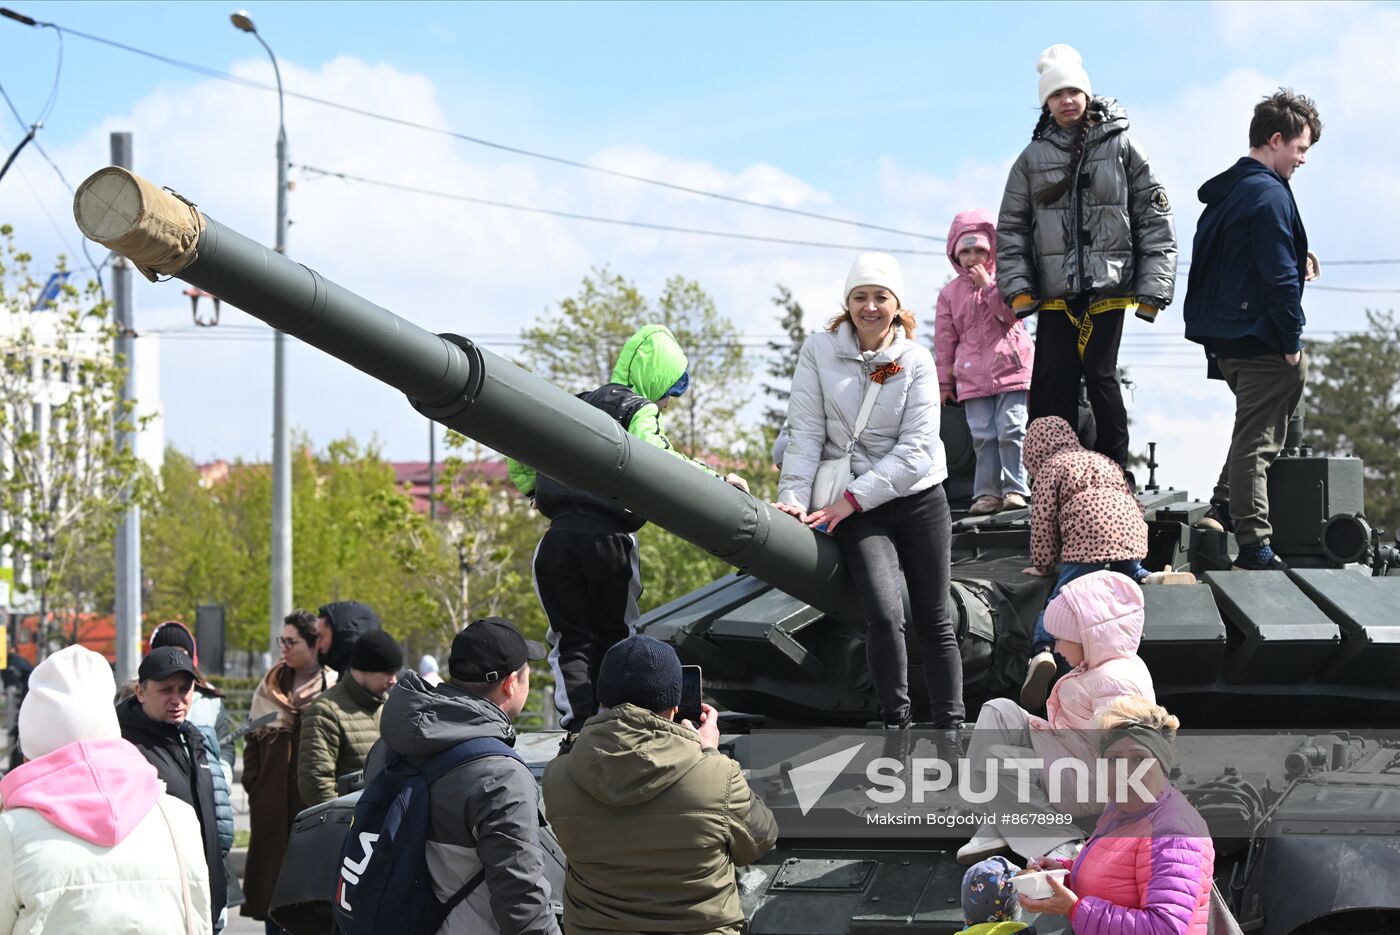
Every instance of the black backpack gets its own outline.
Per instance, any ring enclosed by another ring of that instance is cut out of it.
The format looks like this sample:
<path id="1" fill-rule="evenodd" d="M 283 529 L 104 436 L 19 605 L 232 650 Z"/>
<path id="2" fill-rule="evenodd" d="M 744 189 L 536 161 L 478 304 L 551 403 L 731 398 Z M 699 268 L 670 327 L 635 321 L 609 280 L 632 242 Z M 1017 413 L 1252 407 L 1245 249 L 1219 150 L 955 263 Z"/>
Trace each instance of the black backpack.
<path id="1" fill-rule="evenodd" d="M 407 935 L 434 935 L 449 914 L 483 882 L 486 870 L 479 871 L 444 903 L 437 901 L 425 858 L 431 814 L 429 786 L 446 773 L 466 763 L 489 756 L 507 756 L 524 763 L 518 754 L 497 737 L 482 737 L 461 742 L 415 767 L 400 755 L 391 753 L 384 770 L 367 785 L 355 808 L 354 817 L 343 844 L 332 908 L 337 931 L 350 935 L 368 935 L 390 931 Z"/>

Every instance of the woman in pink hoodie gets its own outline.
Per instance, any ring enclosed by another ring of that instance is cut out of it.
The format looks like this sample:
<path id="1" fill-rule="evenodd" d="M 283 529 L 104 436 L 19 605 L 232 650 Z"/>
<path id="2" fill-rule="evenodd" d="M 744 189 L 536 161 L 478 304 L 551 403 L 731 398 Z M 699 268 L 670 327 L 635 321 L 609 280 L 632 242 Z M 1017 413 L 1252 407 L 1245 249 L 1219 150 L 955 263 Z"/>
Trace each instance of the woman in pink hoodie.
<path id="1" fill-rule="evenodd" d="M 963 408 L 977 453 L 972 514 L 991 514 L 1003 509 L 1024 508 L 1029 493 L 1022 464 L 1021 449 L 1027 423 L 1027 393 L 1031 382 L 1033 347 L 1029 334 L 1002 297 L 995 280 L 996 227 L 991 215 L 979 209 L 957 213 L 948 234 L 947 254 L 957 274 L 940 292 L 936 308 L 934 351 L 942 404 L 956 400 Z"/>
<path id="2" fill-rule="evenodd" d="M 121 734 L 113 705 L 115 683 L 106 659 L 78 645 L 54 653 L 34 669 L 19 717 L 20 742 L 29 760 L 0 779 L 0 935 L 37 935 L 42 932 L 99 932 L 109 935 L 198 935 L 212 931 L 210 889 L 199 822 L 189 805 L 165 793 L 154 768 Z"/>
<path id="3" fill-rule="evenodd" d="M 1127 576 L 1103 569 L 1067 582 L 1044 613 L 1044 625 L 1056 639 L 1055 648 L 1074 668 L 1056 683 L 1046 704 L 1048 718 L 1035 717 L 1008 699 L 992 699 L 981 708 L 967 756 L 970 770 L 977 774 L 989 773 L 987 760 L 1001 764 L 1011 757 L 1041 758 L 1046 767 L 1038 774 L 1033 773 L 1029 797 L 1018 799 L 1004 777 L 995 804 L 978 808 L 989 813 L 1037 813 L 1042 817 L 1012 826 L 984 822 L 970 842 L 958 851 L 958 860 L 968 866 L 1009 847 L 1023 856 L 1069 856 L 1070 845 L 1084 836 L 1072 825 L 1048 820 L 1055 815 L 1081 816 L 1098 810 L 1093 801 L 1050 801 L 1050 779 L 1056 761 L 1068 759 L 1091 765 L 1099 751 L 1094 735 L 1096 711 L 1123 697 L 1138 696 L 1153 702 L 1155 696 L 1151 673 L 1136 653 L 1143 633 L 1144 605 L 1141 588 Z M 1061 769 L 1066 796 L 1073 792 L 1072 771 Z"/>

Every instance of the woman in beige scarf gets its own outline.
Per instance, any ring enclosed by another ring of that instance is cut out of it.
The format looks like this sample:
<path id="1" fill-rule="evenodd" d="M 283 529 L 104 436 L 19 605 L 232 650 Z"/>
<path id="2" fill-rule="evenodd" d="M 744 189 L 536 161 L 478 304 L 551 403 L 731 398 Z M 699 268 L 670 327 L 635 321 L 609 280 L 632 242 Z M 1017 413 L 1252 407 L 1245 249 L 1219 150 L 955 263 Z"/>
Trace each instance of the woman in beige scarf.
<path id="1" fill-rule="evenodd" d="M 245 743 L 242 782 L 249 799 L 251 832 L 244 883 L 246 900 L 241 909 L 242 915 L 265 920 L 296 815 L 306 807 L 298 792 L 295 769 L 300 717 L 318 695 L 337 681 L 336 672 L 319 664 L 316 648 L 316 617 L 308 612 L 299 610 L 287 617 L 279 643 L 282 660 L 272 667 L 255 690 L 250 708 L 250 723 L 270 714 L 274 718 L 249 735 Z M 268 932 L 279 931 L 273 922 L 267 921 Z"/>

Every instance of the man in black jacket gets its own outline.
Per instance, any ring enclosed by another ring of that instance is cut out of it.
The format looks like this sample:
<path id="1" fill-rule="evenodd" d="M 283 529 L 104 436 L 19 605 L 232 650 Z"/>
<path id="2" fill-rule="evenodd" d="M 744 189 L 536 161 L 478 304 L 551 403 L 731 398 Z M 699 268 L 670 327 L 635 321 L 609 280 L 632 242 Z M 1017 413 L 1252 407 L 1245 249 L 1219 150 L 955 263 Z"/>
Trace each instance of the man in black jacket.
<path id="1" fill-rule="evenodd" d="M 1250 153 L 1200 188 L 1199 197 L 1206 205 L 1197 226 L 1184 310 L 1187 337 L 1205 346 L 1210 376 L 1226 380 L 1237 402 L 1229 452 L 1214 493 L 1207 524 L 1233 530 L 1241 550 L 1234 567 L 1247 570 L 1287 570 L 1271 548 L 1267 481 L 1269 468 L 1282 446 L 1288 420 L 1302 398 L 1308 368 L 1300 340 L 1305 320 L 1301 302 L 1303 283 L 1308 277 L 1307 237 L 1289 182 L 1322 132 L 1314 101 L 1285 89 L 1266 98 L 1256 107 L 1249 131 Z"/>
<path id="2" fill-rule="evenodd" d="M 361 602 L 348 600 L 329 603 L 319 608 L 317 622 L 317 641 L 316 646 L 321 664 L 335 670 L 342 679 L 348 677 L 351 655 L 355 641 L 365 633 L 383 628 L 375 609 Z"/>
<path id="3" fill-rule="evenodd" d="M 179 648 L 161 647 L 148 654 L 139 666 L 136 694 L 117 704 L 117 714 L 123 737 L 139 749 L 148 761 L 154 765 L 169 794 L 189 804 L 199 819 L 209 874 L 213 919 L 219 920 L 226 904 L 227 882 L 218 839 L 212 772 L 198 728 L 186 721 L 194 696 L 195 667 L 189 655 Z"/>

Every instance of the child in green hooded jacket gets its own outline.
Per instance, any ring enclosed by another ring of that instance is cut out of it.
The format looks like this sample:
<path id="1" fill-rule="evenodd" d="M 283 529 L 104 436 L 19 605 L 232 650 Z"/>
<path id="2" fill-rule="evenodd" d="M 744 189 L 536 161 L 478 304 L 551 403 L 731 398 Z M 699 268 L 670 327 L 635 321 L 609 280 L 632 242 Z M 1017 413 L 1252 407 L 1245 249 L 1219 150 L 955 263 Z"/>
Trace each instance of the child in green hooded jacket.
<path id="1" fill-rule="evenodd" d="M 536 591 L 548 620 L 549 663 L 555 678 L 554 700 L 563 729 L 574 734 L 598 709 L 594 686 L 603 655 L 612 645 L 633 633 L 639 615 L 637 602 L 642 590 L 636 532 L 646 522 L 613 499 L 572 488 L 513 459 L 507 459 L 510 479 L 552 523 L 534 553 L 533 570 Z M 686 457 L 672 446 L 662 427 L 662 410 L 689 388 L 688 359 L 674 335 L 664 326 L 652 324 L 641 328 L 626 341 L 608 383 L 579 397 L 614 418 L 629 434 L 714 474 L 710 467 Z M 723 479 L 746 491 L 743 479 L 731 473 Z"/>

